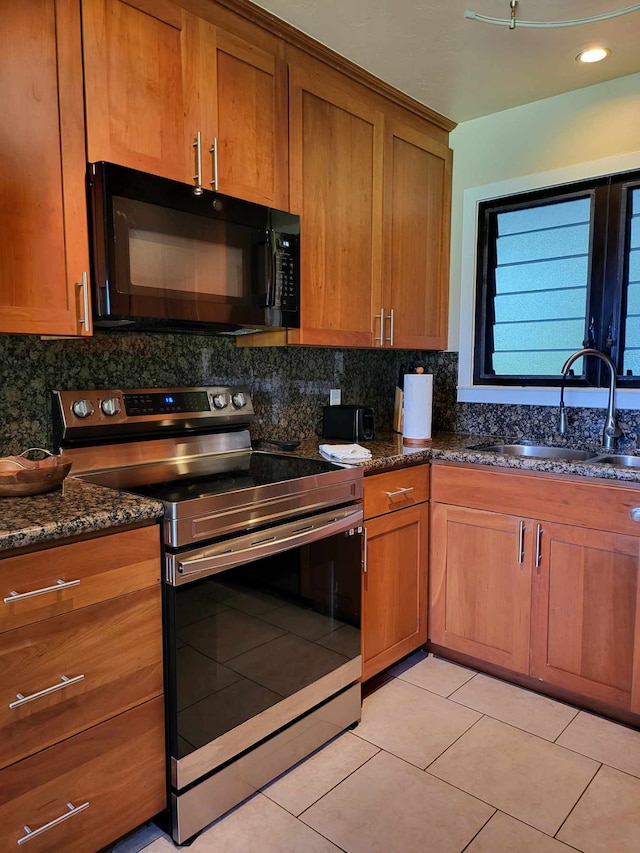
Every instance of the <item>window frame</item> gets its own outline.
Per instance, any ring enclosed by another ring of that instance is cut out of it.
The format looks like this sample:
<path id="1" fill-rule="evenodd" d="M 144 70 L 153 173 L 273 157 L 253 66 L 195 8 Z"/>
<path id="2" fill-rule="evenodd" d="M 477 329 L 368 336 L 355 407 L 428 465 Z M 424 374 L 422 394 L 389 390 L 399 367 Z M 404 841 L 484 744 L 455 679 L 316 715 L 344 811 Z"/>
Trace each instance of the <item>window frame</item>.
<path id="1" fill-rule="evenodd" d="M 590 221 L 587 296 L 583 345 L 593 346 L 609 354 L 616 365 L 620 388 L 640 388 L 640 374 L 632 377 L 621 376 L 626 314 L 626 285 L 629 259 L 631 208 L 629 202 L 631 189 L 640 189 L 640 169 L 634 169 L 601 174 L 590 177 L 477 200 L 476 218 L 475 273 L 475 324 L 471 351 L 472 387 L 491 387 L 552 388 L 561 385 L 560 366 L 557 375 L 497 375 L 489 371 L 492 353 L 493 322 L 492 313 L 496 288 L 495 284 L 497 220 L 498 214 L 550 203 L 588 197 L 592 198 Z M 567 378 L 567 386 L 599 388 L 608 385 L 608 372 L 600 360 L 585 359 L 581 375 Z M 595 332 L 590 336 L 591 320 Z"/>

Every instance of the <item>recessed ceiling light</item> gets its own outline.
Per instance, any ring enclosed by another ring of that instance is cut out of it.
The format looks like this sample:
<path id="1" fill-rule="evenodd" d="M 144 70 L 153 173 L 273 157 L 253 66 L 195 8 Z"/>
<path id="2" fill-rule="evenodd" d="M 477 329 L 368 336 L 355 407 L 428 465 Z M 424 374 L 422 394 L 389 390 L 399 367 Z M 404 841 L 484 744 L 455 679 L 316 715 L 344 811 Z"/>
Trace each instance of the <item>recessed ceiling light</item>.
<path id="1" fill-rule="evenodd" d="M 600 47 L 596 47 L 581 51 L 576 57 L 576 60 L 585 63 L 593 63 L 598 62 L 608 57 L 611 53 L 611 49 Z"/>

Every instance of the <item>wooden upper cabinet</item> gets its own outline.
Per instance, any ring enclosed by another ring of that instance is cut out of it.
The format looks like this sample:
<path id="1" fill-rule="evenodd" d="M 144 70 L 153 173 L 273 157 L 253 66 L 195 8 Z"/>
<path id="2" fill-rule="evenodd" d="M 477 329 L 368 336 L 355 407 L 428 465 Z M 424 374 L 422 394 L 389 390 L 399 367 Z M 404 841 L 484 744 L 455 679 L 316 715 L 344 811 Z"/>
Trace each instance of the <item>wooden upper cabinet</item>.
<path id="1" fill-rule="evenodd" d="M 545 523 L 540 526 L 540 565 L 534 577 L 531 674 L 544 681 L 619 708 L 640 714 L 640 538 L 564 525 Z"/>
<path id="2" fill-rule="evenodd" d="M 13 333 L 77 335 L 90 332 L 90 317 L 85 315 L 80 284 L 88 272 L 88 239 L 84 182 L 85 169 L 80 12 L 78 0 L 16 0 L 0 3 L 0 30 L 3 39 L 0 54 L 0 113 L 2 120 L 0 154 L 0 332 Z"/>
<path id="3" fill-rule="evenodd" d="M 105 160 L 264 204 L 286 208 L 288 203 L 288 172 L 287 73 L 283 59 L 218 28 L 214 24 L 163 0 L 83 0 L 83 25 L 85 57 L 88 160 Z M 199 132 L 201 149 L 199 158 L 194 144 Z"/>
<path id="4" fill-rule="evenodd" d="M 218 190 L 223 193 L 286 210 L 289 202 L 288 181 L 288 160 L 287 67 L 284 60 L 221 30 L 216 31 L 217 118 L 213 134 L 217 142 Z"/>
<path id="5" fill-rule="evenodd" d="M 445 349 L 447 345 L 449 269 L 449 254 L 452 151 L 425 133 L 389 117 L 385 127 L 385 152 L 383 306 L 388 319 L 385 323 L 385 346 L 421 349 Z"/>
<path id="6" fill-rule="evenodd" d="M 295 343 L 365 347 L 373 345 L 374 307 L 380 306 L 381 288 L 380 271 L 381 247 L 383 117 L 376 107 L 367 102 L 364 90 L 361 97 L 342 87 L 336 75 L 316 64 L 298 59 L 290 67 L 290 196 L 292 210 L 301 215 L 301 329 L 290 332 L 290 341 Z"/>
<path id="7" fill-rule="evenodd" d="M 87 134 L 87 155 L 90 162 L 104 160 L 181 181 L 192 181 L 195 173 L 195 152 L 186 141 L 188 105 L 183 82 L 189 60 L 185 35 L 184 12 L 168 0 L 82 0 Z"/>

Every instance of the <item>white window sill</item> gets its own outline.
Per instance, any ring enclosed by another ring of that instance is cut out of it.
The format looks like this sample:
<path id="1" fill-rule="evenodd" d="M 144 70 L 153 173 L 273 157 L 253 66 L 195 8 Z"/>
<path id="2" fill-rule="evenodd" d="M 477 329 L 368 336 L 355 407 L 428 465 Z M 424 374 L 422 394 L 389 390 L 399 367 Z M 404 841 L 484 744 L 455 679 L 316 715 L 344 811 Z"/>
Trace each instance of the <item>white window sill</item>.
<path id="1" fill-rule="evenodd" d="M 471 403 L 489 403 L 538 406 L 559 406 L 560 387 L 554 388 L 506 386 L 457 386 L 457 401 Z M 564 398 L 567 406 L 590 408 L 602 408 L 607 406 L 608 398 L 608 389 L 566 388 Z M 640 389 L 628 390 L 617 389 L 615 399 L 616 408 L 620 410 L 640 410 Z"/>

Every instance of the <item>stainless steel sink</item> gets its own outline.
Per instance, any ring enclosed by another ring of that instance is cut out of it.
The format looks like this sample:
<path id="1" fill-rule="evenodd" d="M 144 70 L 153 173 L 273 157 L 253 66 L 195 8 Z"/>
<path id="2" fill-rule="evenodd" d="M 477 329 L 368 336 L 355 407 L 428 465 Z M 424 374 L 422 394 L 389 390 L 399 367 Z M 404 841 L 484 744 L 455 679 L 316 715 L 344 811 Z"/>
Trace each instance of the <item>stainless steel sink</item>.
<path id="1" fill-rule="evenodd" d="M 640 468 L 640 456 L 622 455 L 607 455 L 605 456 L 599 456 L 595 459 L 593 461 L 598 464 L 606 464 L 626 468 Z"/>
<path id="2" fill-rule="evenodd" d="M 477 450 L 513 456 L 523 456 L 551 460 L 578 461 L 585 461 L 593 459 L 598 456 L 597 452 L 578 450 L 561 447 L 527 444 L 503 444 L 500 443 L 473 448 Z M 606 457 L 606 459 L 617 459 L 621 457 Z M 640 459 L 637 460 L 640 466 Z"/>

